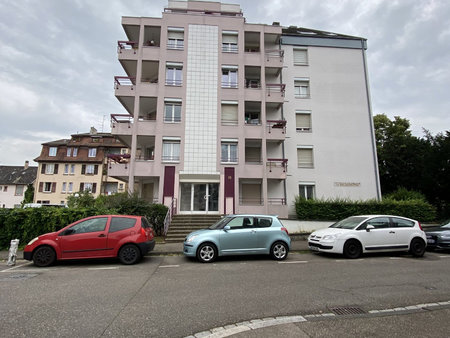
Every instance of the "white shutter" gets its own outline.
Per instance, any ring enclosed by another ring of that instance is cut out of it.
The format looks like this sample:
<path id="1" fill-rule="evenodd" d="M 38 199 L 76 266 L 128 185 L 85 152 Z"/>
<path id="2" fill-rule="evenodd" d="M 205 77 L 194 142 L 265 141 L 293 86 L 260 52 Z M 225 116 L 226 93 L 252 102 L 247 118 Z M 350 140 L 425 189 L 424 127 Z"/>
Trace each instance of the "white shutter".
<path id="1" fill-rule="evenodd" d="M 309 114 L 301 113 L 297 113 L 296 116 L 296 126 L 297 130 L 309 130 L 311 127 L 311 115 Z"/>
<path id="2" fill-rule="evenodd" d="M 294 49 L 294 64 L 299 65 L 304 65 L 308 64 L 307 51 L 308 50 L 300 49 Z"/>
<path id="3" fill-rule="evenodd" d="M 237 44 L 238 42 L 238 35 L 223 34 L 222 37 L 222 43 L 228 43 Z"/>
<path id="4" fill-rule="evenodd" d="M 221 120 L 223 124 L 234 125 L 238 124 L 238 105 L 232 104 L 222 104 L 221 109 L 222 109 L 222 113 Z"/>
<path id="5" fill-rule="evenodd" d="M 298 167 L 312 167 L 313 165 L 313 150 L 308 148 L 298 148 L 297 151 L 298 163 Z"/>

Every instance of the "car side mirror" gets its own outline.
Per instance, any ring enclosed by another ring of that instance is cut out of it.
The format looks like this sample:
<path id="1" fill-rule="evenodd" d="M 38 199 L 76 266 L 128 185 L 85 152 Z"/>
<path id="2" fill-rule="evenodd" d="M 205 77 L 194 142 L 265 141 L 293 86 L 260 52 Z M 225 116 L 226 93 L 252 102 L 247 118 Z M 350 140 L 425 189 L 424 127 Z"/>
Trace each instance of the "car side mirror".
<path id="1" fill-rule="evenodd" d="M 367 225 L 366 227 L 366 231 L 369 232 L 371 231 L 369 230 L 375 229 L 373 225 Z"/>
<path id="2" fill-rule="evenodd" d="M 225 231 L 227 231 L 231 229 L 229 225 L 225 225 L 223 229 Z"/>

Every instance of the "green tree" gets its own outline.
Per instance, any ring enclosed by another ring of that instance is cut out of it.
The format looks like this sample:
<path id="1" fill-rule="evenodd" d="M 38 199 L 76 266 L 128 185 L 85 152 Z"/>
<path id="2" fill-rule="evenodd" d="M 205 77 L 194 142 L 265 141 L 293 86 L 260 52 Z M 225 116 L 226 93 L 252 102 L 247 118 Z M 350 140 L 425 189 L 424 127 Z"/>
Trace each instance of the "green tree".
<path id="1" fill-rule="evenodd" d="M 32 203 L 34 199 L 34 188 L 33 184 L 28 184 L 27 187 L 27 189 L 24 194 L 24 199 L 22 203 L 22 205 L 26 204 L 27 203 Z"/>
<path id="2" fill-rule="evenodd" d="M 73 194 L 67 197 L 67 204 L 69 208 L 90 208 L 94 206 L 94 203 L 95 199 L 91 192 L 89 190 L 85 190 Z"/>

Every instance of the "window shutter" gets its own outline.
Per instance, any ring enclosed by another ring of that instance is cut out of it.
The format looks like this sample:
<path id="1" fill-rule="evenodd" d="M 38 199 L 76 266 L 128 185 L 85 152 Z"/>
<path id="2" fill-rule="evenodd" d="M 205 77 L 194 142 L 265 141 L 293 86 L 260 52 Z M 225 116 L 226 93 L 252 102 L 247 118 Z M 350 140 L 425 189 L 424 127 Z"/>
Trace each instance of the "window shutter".
<path id="1" fill-rule="evenodd" d="M 97 175 L 98 173 L 98 165 L 95 165 L 94 168 L 94 175 Z"/>
<path id="2" fill-rule="evenodd" d="M 58 174 L 58 164 L 55 164 L 54 167 L 54 174 Z"/>
<path id="3" fill-rule="evenodd" d="M 54 193 L 56 190 L 56 182 L 52 182 L 51 192 Z"/>
<path id="4" fill-rule="evenodd" d="M 80 187 L 79 191 L 81 192 L 84 191 L 84 183 L 80 183 Z"/>
<path id="5" fill-rule="evenodd" d="M 294 50 L 294 64 L 301 65 L 305 65 L 308 63 L 307 56 L 307 50 Z"/>
<path id="6" fill-rule="evenodd" d="M 82 169 L 81 174 L 84 175 L 86 170 L 86 165 L 82 165 Z"/>
<path id="7" fill-rule="evenodd" d="M 311 118 L 310 114 L 296 114 L 296 128 L 298 129 L 309 130 L 311 126 Z"/>
<path id="8" fill-rule="evenodd" d="M 298 167 L 312 167 L 313 165 L 313 154 L 312 149 L 297 149 L 298 161 Z"/>
<path id="9" fill-rule="evenodd" d="M 222 43 L 230 43 L 237 44 L 238 42 L 238 35 L 224 34 L 222 36 Z"/>
<path id="10" fill-rule="evenodd" d="M 96 192 L 97 183 L 93 183 L 92 188 L 92 193 L 95 194 Z"/>
<path id="11" fill-rule="evenodd" d="M 41 170 L 41 174 L 45 174 L 46 166 L 46 164 L 42 164 Z"/>
<path id="12" fill-rule="evenodd" d="M 43 192 L 43 188 L 44 182 L 40 182 L 39 185 L 39 192 Z"/>
<path id="13" fill-rule="evenodd" d="M 234 125 L 238 123 L 238 105 L 224 104 L 222 106 L 222 117 L 221 119 L 223 124 L 230 124 Z"/>
<path id="14" fill-rule="evenodd" d="M 184 38 L 184 32 L 180 31 L 175 31 L 169 30 L 168 33 L 168 39 L 176 39 L 183 40 Z"/>

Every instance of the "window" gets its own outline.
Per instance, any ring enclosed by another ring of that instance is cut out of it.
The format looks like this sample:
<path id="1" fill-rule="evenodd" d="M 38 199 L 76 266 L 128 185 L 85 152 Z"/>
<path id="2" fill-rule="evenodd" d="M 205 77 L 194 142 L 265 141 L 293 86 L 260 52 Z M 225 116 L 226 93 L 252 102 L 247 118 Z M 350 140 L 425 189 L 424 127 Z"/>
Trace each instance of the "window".
<path id="1" fill-rule="evenodd" d="M 112 217 L 110 226 L 109 231 L 110 233 L 119 231 L 132 228 L 134 227 L 136 223 L 136 219 L 135 218 L 117 217 Z"/>
<path id="2" fill-rule="evenodd" d="M 49 150 L 49 156 L 53 156 L 52 157 L 56 156 L 57 152 L 57 147 L 50 147 Z"/>
<path id="3" fill-rule="evenodd" d="M 358 228 L 358 230 L 366 229 L 367 226 L 370 225 L 374 226 L 375 229 L 378 229 L 389 228 L 390 226 L 389 218 L 385 217 L 377 217 L 379 218 L 374 218 L 370 220 L 368 220 L 365 224 Z"/>
<path id="4" fill-rule="evenodd" d="M 65 164 L 64 169 L 64 174 L 67 175 L 69 174 L 69 164 Z"/>
<path id="5" fill-rule="evenodd" d="M 44 182 L 43 185 L 43 192 L 54 192 L 56 188 L 56 183 L 50 182 Z"/>
<path id="6" fill-rule="evenodd" d="M 231 226 L 229 227 L 232 229 L 238 229 L 253 228 L 254 226 L 254 218 L 252 217 L 236 217 L 234 218 L 225 225 Z"/>
<path id="7" fill-rule="evenodd" d="M 413 221 L 409 221 L 409 220 L 392 217 L 391 219 L 392 223 L 392 227 L 402 227 L 400 228 L 407 227 L 413 227 L 415 223 Z"/>
<path id="8" fill-rule="evenodd" d="M 77 157 L 78 152 L 78 148 L 73 148 L 73 157 Z"/>
<path id="9" fill-rule="evenodd" d="M 297 148 L 298 166 L 300 168 L 312 168 L 313 166 L 313 151 L 312 147 L 299 147 L 301 148 Z"/>
<path id="10" fill-rule="evenodd" d="M 166 66 L 166 85 L 173 86 L 181 86 L 182 84 L 182 69 L 183 65 L 182 64 L 174 63 L 167 63 Z"/>
<path id="11" fill-rule="evenodd" d="M 84 185 L 83 190 L 86 191 L 91 191 L 92 193 L 93 183 L 84 183 Z"/>
<path id="12" fill-rule="evenodd" d="M 310 98 L 310 86 L 309 79 L 305 79 L 301 78 L 303 79 L 295 79 L 294 84 L 294 94 L 296 98 Z"/>
<path id="13" fill-rule="evenodd" d="M 178 162 L 180 159 L 180 141 L 178 140 L 171 140 L 165 139 L 167 140 L 163 140 L 163 148 L 162 161 L 167 162 Z"/>
<path id="14" fill-rule="evenodd" d="M 295 49 L 293 50 L 294 60 L 294 65 L 308 65 L 308 53 L 307 49 Z"/>
<path id="15" fill-rule="evenodd" d="M 87 165 L 86 168 L 86 174 L 90 174 L 93 175 L 95 171 L 95 165 Z"/>
<path id="16" fill-rule="evenodd" d="M 80 187 L 79 191 L 89 191 L 94 194 L 96 193 L 96 191 L 97 183 L 93 183 L 87 182 L 89 183 L 80 183 Z"/>
<path id="17" fill-rule="evenodd" d="M 83 221 L 79 223 L 78 223 L 70 228 L 73 232 L 69 235 L 76 234 L 95 232 L 104 231 L 107 223 L 108 218 L 106 217 L 102 217 L 100 218 L 95 218 Z"/>
<path id="18" fill-rule="evenodd" d="M 74 148 L 71 147 L 67 147 L 67 152 L 66 156 L 69 157 L 70 157 L 72 153 L 72 149 Z"/>
<path id="19" fill-rule="evenodd" d="M 222 139 L 221 148 L 221 162 L 224 163 L 236 163 L 238 162 L 237 151 L 237 141 L 223 141 Z"/>
<path id="20" fill-rule="evenodd" d="M 237 125 L 238 123 L 238 102 L 234 101 L 222 101 L 221 104 L 221 121 L 222 125 Z"/>
<path id="21" fill-rule="evenodd" d="M 299 184 L 299 196 L 305 199 L 314 199 L 315 197 L 315 184 L 313 183 L 304 182 Z"/>
<path id="22" fill-rule="evenodd" d="M 97 153 L 97 148 L 89 148 L 88 157 L 96 157 Z"/>
<path id="23" fill-rule="evenodd" d="M 222 51 L 224 52 L 228 52 L 237 53 L 238 51 L 238 32 L 236 31 L 223 31 L 222 34 Z"/>
<path id="24" fill-rule="evenodd" d="M 237 76 L 238 67 L 236 66 L 223 66 L 222 69 L 222 88 L 238 88 L 238 74 Z"/>
<path id="25" fill-rule="evenodd" d="M 68 193 L 72 193 L 73 191 L 73 182 L 69 182 L 68 187 Z"/>
<path id="26" fill-rule="evenodd" d="M 45 174 L 52 174 L 56 173 L 55 170 L 55 164 L 46 164 L 45 167 Z"/>
<path id="27" fill-rule="evenodd" d="M 308 111 L 296 110 L 296 131 L 299 132 L 307 132 L 311 131 L 311 111 Z"/>
<path id="28" fill-rule="evenodd" d="M 168 37 L 167 48 L 170 49 L 183 50 L 184 46 L 184 28 L 170 27 L 168 27 Z"/>
<path id="29" fill-rule="evenodd" d="M 22 196 L 24 191 L 24 186 L 22 185 L 16 185 L 15 190 L 15 196 Z"/>
<path id="30" fill-rule="evenodd" d="M 67 184 L 68 183 L 64 182 L 62 184 L 62 191 L 60 192 L 65 193 L 66 193 Z"/>
<path id="31" fill-rule="evenodd" d="M 266 227 L 270 227 L 272 223 L 272 219 L 270 218 L 258 218 L 257 221 L 257 227 L 262 228 Z"/>
<path id="32" fill-rule="evenodd" d="M 169 123 L 177 123 L 181 122 L 181 100 L 166 100 L 165 103 L 164 122 Z"/>
<path id="33" fill-rule="evenodd" d="M 70 174 L 73 175 L 74 175 L 75 171 L 75 166 L 76 165 L 72 164 L 70 170 Z"/>

